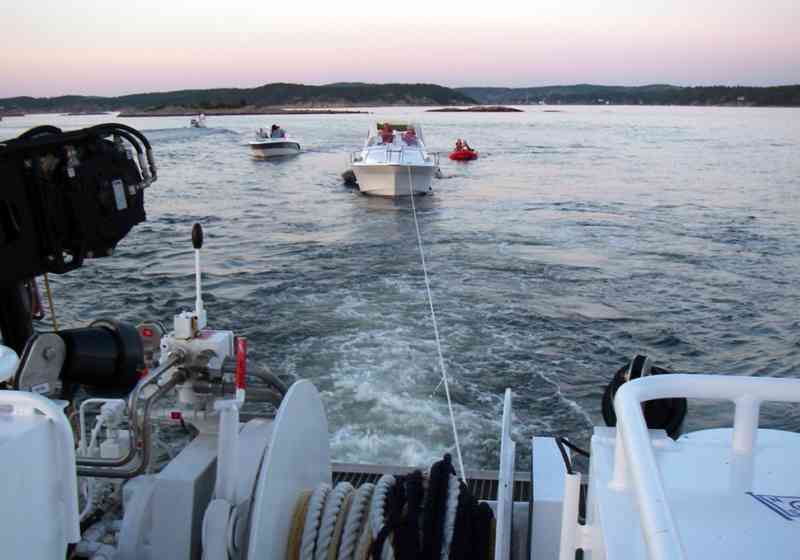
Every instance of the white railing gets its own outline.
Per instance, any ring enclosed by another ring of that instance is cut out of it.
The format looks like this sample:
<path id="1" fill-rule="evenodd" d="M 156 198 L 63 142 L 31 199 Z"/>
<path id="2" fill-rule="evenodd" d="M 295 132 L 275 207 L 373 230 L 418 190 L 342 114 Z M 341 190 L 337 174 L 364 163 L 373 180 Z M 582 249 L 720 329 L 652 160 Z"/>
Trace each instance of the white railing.
<path id="1" fill-rule="evenodd" d="M 752 459 L 758 432 L 760 404 L 765 401 L 784 402 L 800 402 L 800 380 L 714 375 L 664 374 L 639 379 L 624 384 L 617 393 L 614 403 L 617 419 L 617 433 L 615 453 L 613 486 L 618 489 L 626 488 L 630 474 L 640 516 L 643 533 L 650 560 L 679 560 L 687 557 L 669 505 L 642 410 L 642 402 L 667 398 L 689 398 L 733 401 L 735 410 L 732 444 L 734 459 Z"/>

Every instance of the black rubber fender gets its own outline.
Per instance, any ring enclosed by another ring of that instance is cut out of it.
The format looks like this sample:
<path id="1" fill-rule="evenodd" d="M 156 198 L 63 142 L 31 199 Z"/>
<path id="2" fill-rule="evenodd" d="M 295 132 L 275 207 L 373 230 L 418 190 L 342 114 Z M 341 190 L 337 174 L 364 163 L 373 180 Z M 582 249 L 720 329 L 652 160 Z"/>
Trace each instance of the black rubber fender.
<path id="1" fill-rule="evenodd" d="M 676 439 L 680 434 L 682 425 L 688 410 L 687 400 L 683 397 L 673 399 L 661 399 L 644 402 L 643 407 L 644 415 L 649 429 L 664 429 L 671 438 Z M 617 391 L 626 381 L 642 377 L 643 370 L 647 361 L 647 357 L 642 355 L 636 355 L 629 364 L 625 365 L 616 372 L 611 382 L 606 386 L 602 399 L 602 413 L 606 425 L 612 427 L 616 426 L 617 417 L 613 405 L 613 400 Z M 651 376 L 670 372 L 663 368 L 652 366 L 649 371 Z"/>

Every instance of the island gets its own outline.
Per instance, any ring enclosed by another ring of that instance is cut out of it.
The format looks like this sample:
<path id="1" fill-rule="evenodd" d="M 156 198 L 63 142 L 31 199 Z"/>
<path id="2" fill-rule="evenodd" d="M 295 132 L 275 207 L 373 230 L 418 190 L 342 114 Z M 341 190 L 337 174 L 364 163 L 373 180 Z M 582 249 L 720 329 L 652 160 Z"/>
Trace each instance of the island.
<path id="1" fill-rule="evenodd" d="M 480 112 L 484 113 L 489 112 L 493 113 L 510 112 L 525 112 L 521 109 L 507 106 L 489 105 L 485 106 L 455 107 L 446 107 L 442 108 L 428 109 L 427 112 Z"/>
<path id="2" fill-rule="evenodd" d="M 223 116 L 236 115 L 240 116 L 253 115 L 326 115 L 349 114 L 369 114 L 369 111 L 344 109 L 300 109 L 252 106 L 240 108 L 226 109 L 206 109 L 202 107 L 168 107 L 138 111 L 134 110 L 122 111 L 117 115 L 121 117 L 184 117 L 195 116 L 201 113 L 207 116 Z"/>
<path id="3" fill-rule="evenodd" d="M 285 83 L 270 83 L 254 88 L 220 88 L 131 94 L 115 97 L 71 95 L 44 98 L 22 97 L 0 99 L 0 111 L 20 111 L 30 113 L 64 113 L 117 112 L 124 116 L 184 116 L 202 113 L 209 115 L 230 115 L 267 114 L 292 110 L 303 111 L 307 114 L 332 114 L 352 108 L 391 106 L 419 106 L 476 105 L 478 101 L 451 88 L 426 83 L 398 84 L 337 83 L 319 86 Z"/>

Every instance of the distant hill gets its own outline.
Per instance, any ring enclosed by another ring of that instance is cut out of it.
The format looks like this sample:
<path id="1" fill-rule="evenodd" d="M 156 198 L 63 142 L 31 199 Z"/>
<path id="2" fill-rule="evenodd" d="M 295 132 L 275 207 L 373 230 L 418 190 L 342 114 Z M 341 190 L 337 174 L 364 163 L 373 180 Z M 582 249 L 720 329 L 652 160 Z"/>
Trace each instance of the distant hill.
<path id="1" fill-rule="evenodd" d="M 471 97 L 449 88 L 432 84 L 383 84 L 343 83 L 318 86 L 284 83 L 273 83 L 250 89 L 233 88 L 144 93 L 113 97 L 82 96 L 72 95 L 48 98 L 19 97 L 0 99 L 0 112 L 60 112 L 141 111 L 154 112 L 185 109 L 194 111 L 223 109 L 233 111 L 269 107 L 324 107 L 400 105 L 464 105 L 477 103 Z"/>
<path id="2" fill-rule="evenodd" d="M 759 106 L 800 106 L 800 85 L 768 87 L 734 87 L 722 86 L 700 87 L 682 87 L 663 84 L 630 87 L 626 86 L 608 86 L 585 84 L 575 85 L 516 88 L 488 87 L 469 87 L 457 88 L 458 91 L 485 104 L 533 104 L 541 102 L 549 104 L 606 104 L 681 105 L 736 105 Z"/>
<path id="3" fill-rule="evenodd" d="M 264 112 L 280 107 L 295 108 L 394 106 L 463 106 L 479 104 L 490 105 L 519 105 L 543 102 L 549 104 L 734 105 L 761 106 L 800 106 L 800 85 L 769 87 L 683 87 L 661 84 L 634 87 L 585 84 L 521 88 L 483 87 L 468 87 L 453 89 L 433 84 L 371 84 L 356 82 L 343 82 L 319 86 L 285 83 L 273 83 L 250 89 L 230 88 L 187 90 L 134 94 L 116 97 L 70 95 L 50 98 L 19 97 L 0 99 L 0 114 L 39 113 L 85 113 L 114 111 L 150 115 L 206 112 L 212 114 Z"/>

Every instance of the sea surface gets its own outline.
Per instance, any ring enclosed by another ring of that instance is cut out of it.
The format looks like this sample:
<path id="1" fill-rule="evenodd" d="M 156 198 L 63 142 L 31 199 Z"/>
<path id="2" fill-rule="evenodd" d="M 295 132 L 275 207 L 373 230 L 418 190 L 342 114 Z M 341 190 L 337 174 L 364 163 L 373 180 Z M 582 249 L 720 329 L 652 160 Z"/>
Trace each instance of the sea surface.
<path id="1" fill-rule="evenodd" d="M 530 464 L 530 435 L 560 434 L 588 446 L 593 424 L 602 423 L 600 400 L 606 382 L 633 354 L 646 352 L 659 365 L 673 370 L 781 377 L 798 376 L 800 366 L 800 109 L 649 107 L 534 107 L 512 114 L 427 113 L 421 108 L 370 109 L 371 115 L 282 116 L 279 123 L 304 146 L 301 156 L 277 161 L 253 161 L 246 145 L 256 128 L 272 125 L 277 116 L 208 117 L 208 129 L 188 129 L 188 118 L 134 118 L 121 121 L 144 130 L 152 143 L 161 175 L 147 193 L 148 221 L 136 227 L 111 258 L 97 260 L 67 276 L 51 277 L 60 324 L 75 327 L 98 317 L 170 321 L 174 311 L 194 305 L 191 224 L 201 222 L 207 235 L 203 255 L 205 298 L 211 325 L 247 335 L 255 360 L 274 371 L 312 380 L 323 393 L 334 459 L 389 464 L 426 464 L 454 447 L 438 362 L 410 203 L 365 197 L 341 183 L 349 152 L 360 147 L 372 122 L 386 118 L 421 122 L 430 150 L 447 153 L 458 136 L 481 152 L 478 161 L 457 164 L 444 158 L 432 194 L 416 202 L 447 371 L 451 378 L 456 420 L 467 468 L 497 468 L 503 390 L 512 387 L 519 465 Z M 115 119 L 111 116 L 11 116 L 0 122 L 0 138 L 9 138 L 34 125 L 47 123 L 69 129 Z M 685 429 L 729 425 L 732 410 L 729 405 L 692 401 Z M 800 430 L 799 406 L 765 406 L 762 425 Z"/>

